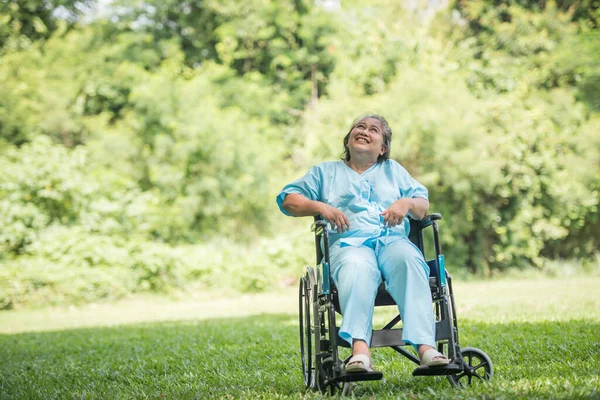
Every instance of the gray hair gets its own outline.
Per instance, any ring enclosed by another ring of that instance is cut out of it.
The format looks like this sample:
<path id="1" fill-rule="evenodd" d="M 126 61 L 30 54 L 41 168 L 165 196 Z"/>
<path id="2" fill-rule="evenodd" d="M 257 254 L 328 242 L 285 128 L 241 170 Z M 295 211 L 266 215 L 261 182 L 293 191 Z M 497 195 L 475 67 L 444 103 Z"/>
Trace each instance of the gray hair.
<path id="1" fill-rule="evenodd" d="M 390 154 L 392 135 L 392 131 L 388 123 L 384 117 L 376 114 L 368 114 L 358 118 L 354 120 L 349 131 L 343 140 L 344 152 L 343 159 L 350 162 L 350 155 L 348 145 L 350 133 L 359 122 L 367 118 L 372 118 L 377 120 L 381 123 L 383 130 L 383 144 L 386 148 L 386 152 L 383 154 L 378 156 L 377 163 L 381 162 L 388 159 Z"/>

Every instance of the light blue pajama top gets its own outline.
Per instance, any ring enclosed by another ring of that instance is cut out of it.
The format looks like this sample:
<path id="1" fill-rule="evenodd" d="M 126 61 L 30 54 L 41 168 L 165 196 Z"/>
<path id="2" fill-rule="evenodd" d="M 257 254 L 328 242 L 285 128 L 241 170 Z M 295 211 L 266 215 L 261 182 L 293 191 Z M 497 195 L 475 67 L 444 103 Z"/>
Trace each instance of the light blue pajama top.
<path id="1" fill-rule="evenodd" d="M 286 215 L 292 215 L 282 208 L 282 204 L 287 194 L 298 193 L 311 200 L 321 201 L 342 211 L 347 217 L 351 228 L 342 234 L 334 230 L 329 230 L 331 245 L 339 240 L 341 245 L 359 246 L 370 239 L 384 237 L 388 243 L 398 239 L 407 237 L 410 229 L 408 218 L 404 218 L 404 224 L 388 228 L 383 223 L 383 217 L 379 214 L 401 198 L 414 198 L 418 197 L 428 199 L 428 191 L 423 185 L 413 178 L 400 164 L 393 160 L 387 160 L 375 164 L 363 174 L 359 174 L 346 165 L 343 160 L 320 163 L 314 166 L 302 177 L 285 186 L 277 197 L 277 203 L 281 211 Z"/>

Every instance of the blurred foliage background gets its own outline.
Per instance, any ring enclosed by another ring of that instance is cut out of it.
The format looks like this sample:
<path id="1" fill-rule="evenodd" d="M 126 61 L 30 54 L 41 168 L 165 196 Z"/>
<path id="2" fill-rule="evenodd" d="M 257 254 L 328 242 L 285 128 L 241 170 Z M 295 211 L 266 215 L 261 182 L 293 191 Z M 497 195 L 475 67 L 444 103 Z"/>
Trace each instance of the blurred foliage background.
<path id="1" fill-rule="evenodd" d="M 277 209 L 274 199 L 281 187 L 316 163 L 341 157 L 343 137 L 355 118 L 369 111 L 385 115 L 393 129 L 392 156 L 430 189 L 431 211 L 443 213 L 442 244 L 451 271 L 485 277 L 528 268 L 542 269 L 566 259 L 597 266 L 600 234 L 600 0 L 392 1 L 247 0 L 119 0 L 102 2 L 65 0 L 4 0 L 0 6 L 0 309 L 113 300 L 138 292 L 193 292 L 222 287 L 254 292 L 292 283 L 314 259 L 310 220 L 286 218 Z"/>

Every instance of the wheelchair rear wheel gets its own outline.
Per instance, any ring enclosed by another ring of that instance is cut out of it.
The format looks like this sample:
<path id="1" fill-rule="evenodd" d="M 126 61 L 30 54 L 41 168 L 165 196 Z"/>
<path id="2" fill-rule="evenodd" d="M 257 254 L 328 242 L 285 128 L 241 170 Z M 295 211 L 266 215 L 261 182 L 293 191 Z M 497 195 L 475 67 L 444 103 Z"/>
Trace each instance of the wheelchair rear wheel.
<path id="1" fill-rule="evenodd" d="M 456 374 L 450 375 L 447 378 L 452 385 L 458 387 L 466 387 L 473 386 L 473 382 L 485 383 L 489 382 L 493 376 L 493 365 L 488 355 L 480 349 L 467 347 L 461 349 L 461 353 L 463 360 L 464 371 Z"/>
<path id="2" fill-rule="evenodd" d="M 313 332 L 311 328 L 311 308 L 313 307 L 310 286 L 309 282 L 307 280 L 308 274 L 300 279 L 299 290 L 299 319 L 300 341 L 301 360 L 305 386 L 308 388 L 314 388 L 314 367 L 313 360 L 315 353 L 313 338 Z"/>

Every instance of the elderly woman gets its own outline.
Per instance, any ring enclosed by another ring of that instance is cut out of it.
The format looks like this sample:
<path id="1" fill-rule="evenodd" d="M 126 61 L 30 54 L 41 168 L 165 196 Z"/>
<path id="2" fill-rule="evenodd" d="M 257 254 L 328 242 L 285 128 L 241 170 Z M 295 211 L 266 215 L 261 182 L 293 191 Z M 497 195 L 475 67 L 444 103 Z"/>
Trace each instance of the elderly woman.
<path id="1" fill-rule="evenodd" d="M 435 349 L 435 325 L 428 279 L 430 270 L 420 251 L 408 238 L 409 222 L 405 216 L 420 219 L 425 216 L 429 207 L 427 189 L 417 181 L 398 163 L 389 159 L 392 132 L 386 120 L 379 115 L 367 115 L 357 120 L 343 140 L 344 160 L 321 163 L 311 168 L 305 176 L 285 186 L 276 199 L 283 214 L 297 217 L 321 215 L 330 224 L 330 260 L 331 276 L 338 290 L 342 316 L 339 335 L 351 344 L 353 355 L 345 367 L 347 372 L 373 371 L 369 346 L 372 334 L 372 319 L 376 294 L 383 277 L 388 291 L 397 304 L 404 323 L 402 339 L 417 349 L 422 365 L 433 366 L 447 365 L 449 360 Z"/>

